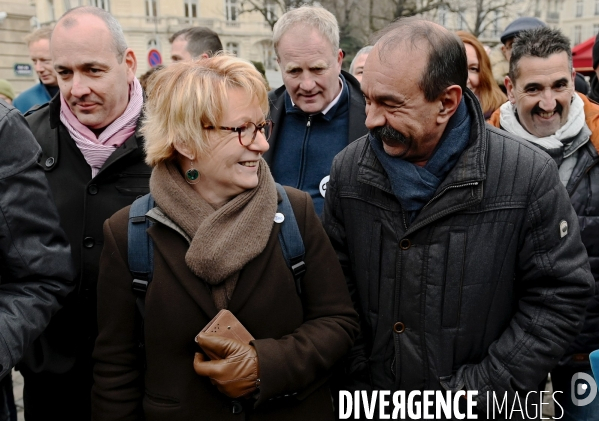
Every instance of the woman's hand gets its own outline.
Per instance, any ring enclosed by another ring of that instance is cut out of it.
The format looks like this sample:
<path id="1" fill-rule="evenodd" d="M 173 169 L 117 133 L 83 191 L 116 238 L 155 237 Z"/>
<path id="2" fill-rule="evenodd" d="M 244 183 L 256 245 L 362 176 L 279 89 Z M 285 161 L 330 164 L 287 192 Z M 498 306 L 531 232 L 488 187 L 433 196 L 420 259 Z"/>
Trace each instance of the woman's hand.
<path id="1" fill-rule="evenodd" d="M 208 349 L 222 359 L 206 361 L 204 355 L 196 352 L 194 360 L 194 368 L 197 374 L 209 377 L 212 383 L 216 385 L 220 392 L 232 398 L 245 396 L 255 391 L 259 383 L 258 362 L 256 350 L 252 345 L 243 343 L 237 340 L 204 333 L 200 333 L 197 338 L 198 343 L 204 350 Z"/>

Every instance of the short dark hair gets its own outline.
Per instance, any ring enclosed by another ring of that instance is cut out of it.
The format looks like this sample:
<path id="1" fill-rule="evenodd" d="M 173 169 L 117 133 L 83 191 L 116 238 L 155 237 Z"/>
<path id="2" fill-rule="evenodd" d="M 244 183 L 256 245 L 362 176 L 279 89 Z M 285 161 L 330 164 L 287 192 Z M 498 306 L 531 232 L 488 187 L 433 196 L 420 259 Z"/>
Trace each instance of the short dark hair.
<path id="1" fill-rule="evenodd" d="M 445 89 L 452 85 L 458 85 L 465 92 L 468 75 L 467 58 L 464 45 L 456 35 L 440 26 L 415 17 L 397 19 L 377 34 L 376 39 L 380 40 L 379 58 L 383 58 L 384 51 L 395 50 L 400 43 L 405 43 L 414 47 L 425 44 L 428 51 L 428 62 L 419 82 L 419 87 L 423 92 L 426 100 L 430 102 L 435 101 Z"/>
<path id="2" fill-rule="evenodd" d="M 224 50 L 220 39 L 217 33 L 206 27 L 191 27 L 179 31 L 175 33 L 169 38 L 169 42 L 172 44 L 178 37 L 183 36 L 188 43 L 186 48 L 193 58 L 198 57 L 205 53 L 211 56 L 215 55 L 218 52 Z"/>
<path id="3" fill-rule="evenodd" d="M 547 27 L 539 27 L 533 29 L 522 31 L 516 36 L 512 45 L 512 52 L 509 65 L 509 71 L 508 75 L 513 84 L 519 76 L 518 64 L 520 59 L 524 57 L 530 57 L 547 58 L 552 55 L 557 53 L 566 52 L 569 60 L 570 70 L 572 70 L 572 53 L 569 40 L 560 30 Z"/>

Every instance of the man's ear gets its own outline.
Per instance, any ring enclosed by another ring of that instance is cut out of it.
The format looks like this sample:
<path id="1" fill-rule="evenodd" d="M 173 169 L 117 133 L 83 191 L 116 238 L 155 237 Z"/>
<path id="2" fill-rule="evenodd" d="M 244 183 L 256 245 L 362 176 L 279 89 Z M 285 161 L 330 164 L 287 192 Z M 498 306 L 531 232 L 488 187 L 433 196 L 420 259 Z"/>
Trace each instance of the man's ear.
<path id="1" fill-rule="evenodd" d="M 136 73 L 137 67 L 137 61 L 134 53 L 132 49 L 127 48 L 124 53 L 124 60 L 127 67 L 127 74 L 128 84 L 132 83 Z"/>
<path id="2" fill-rule="evenodd" d="M 515 89 L 514 85 L 509 77 L 510 76 L 506 76 L 504 80 L 504 84 L 506 88 L 508 100 L 509 100 L 511 104 L 515 104 L 516 101 L 514 93 L 514 89 Z"/>
<path id="3" fill-rule="evenodd" d="M 439 112 L 437 116 L 437 124 L 446 124 L 453 115 L 457 109 L 461 101 L 462 97 L 462 90 L 460 86 L 456 85 L 452 85 L 446 88 L 439 98 L 440 107 Z"/>

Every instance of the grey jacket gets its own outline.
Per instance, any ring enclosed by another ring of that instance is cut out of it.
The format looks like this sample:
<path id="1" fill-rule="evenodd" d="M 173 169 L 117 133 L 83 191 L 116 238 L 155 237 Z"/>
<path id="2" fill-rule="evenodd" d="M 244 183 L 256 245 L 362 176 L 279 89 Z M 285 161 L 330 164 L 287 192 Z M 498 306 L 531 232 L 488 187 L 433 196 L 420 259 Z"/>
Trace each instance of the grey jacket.
<path id="1" fill-rule="evenodd" d="M 69 246 L 64 233 L 60 228 L 58 214 L 44 173 L 37 165 L 40 149 L 19 111 L 0 100 L 0 209 L 0 378 L 4 377 L 21 358 L 25 350 L 46 327 L 52 317 L 61 306 L 64 299 L 73 288 L 74 269 L 72 265 Z"/>
<path id="2" fill-rule="evenodd" d="M 536 390 L 579 331 L 594 281 L 580 236 L 577 218 L 553 160 L 530 144 L 485 124 L 480 107 L 469 90 L 464 95 L 472 120 L 469 145 L 429 202 L 409 227 L 384 171 L 365 137 L 349 145 L 334 161 L 326 197 L 324 224 L 344 269 L 349 288 L 361 317 L 362 337 L 356 342 L 348 361 L 346 389 L 435 390 L 478 390 L 477 408 L 486 408 L 486 391 L 507 392 L 510 403 L 516 393 Z"/>

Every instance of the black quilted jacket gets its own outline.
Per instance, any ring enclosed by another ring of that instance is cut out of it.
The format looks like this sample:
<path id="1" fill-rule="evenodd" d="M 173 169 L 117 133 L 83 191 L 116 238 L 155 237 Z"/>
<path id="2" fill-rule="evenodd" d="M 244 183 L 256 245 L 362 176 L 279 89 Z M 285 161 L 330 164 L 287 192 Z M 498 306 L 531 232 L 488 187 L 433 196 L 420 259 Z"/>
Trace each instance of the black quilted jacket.
<path id="1" fill-rule="evenodd" d="M 47 326 L 51 318 L 62 306 L 67 295 L 74 287 L 73 279 L 75 275 L 67 239 L 59 224 L 59 216 L 53 201 L 49 186 L 43 172 L 37 165 L 40 149 L 21 114 L 14 108 L 0 100 L 0 197 L 0 379 L 21 359 L 26 350 Z"/>
<path id="2" fill-rule="evenodd" d="M 400 205 L 392 192 L 389 180 L 365 137 L 349 145 L 334 161 L 326 197 L 324 224 L 344 268 L 349 288 L 361 318 L 362 333 L 349 358 L 344 389 L 431 390 L 478 390 L 478 408 L 486 408 L 486 391 L 507 392 L 511 403 L 515 393 L 536 390 L 579 332 L 594 282 L 580 234 L 578 219 L 552 159 L 528 143 L 485 124 L 480 108 L 471 92 L 466 92 L 464 97 L 473 118 L 469 145 L 430 201 L 410 226 L 406 226 Z"/>

